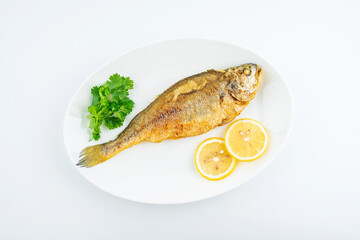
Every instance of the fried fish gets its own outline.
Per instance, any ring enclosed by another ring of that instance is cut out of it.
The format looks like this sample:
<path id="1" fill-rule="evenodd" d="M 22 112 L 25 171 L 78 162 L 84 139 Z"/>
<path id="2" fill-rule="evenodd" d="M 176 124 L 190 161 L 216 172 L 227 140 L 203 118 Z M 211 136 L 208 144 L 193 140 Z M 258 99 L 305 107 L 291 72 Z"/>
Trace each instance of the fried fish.
<path id="1" fill-rule="evenodd" d="M 231 121 L 242 112 L 242 111 L 255 96 L 262 79 L 262 69 L 255 64 L 245 64 L 238 66 L 222 70 L 209 70 L 186 78 L 179 81 L 173 85 L 156 98 L 149 106 L 135 116 L 126 128 L 119 134 L 117 138 L 109 142 L 88 147 L 83 150 L 80 154 L 80 159 L 77 165 L 84 167 L 92 167 L 107 160 L 125 149 L 144 141 L 158 143 L 168 139 L 175 139 L 196 136 L 202 134 Z"/>

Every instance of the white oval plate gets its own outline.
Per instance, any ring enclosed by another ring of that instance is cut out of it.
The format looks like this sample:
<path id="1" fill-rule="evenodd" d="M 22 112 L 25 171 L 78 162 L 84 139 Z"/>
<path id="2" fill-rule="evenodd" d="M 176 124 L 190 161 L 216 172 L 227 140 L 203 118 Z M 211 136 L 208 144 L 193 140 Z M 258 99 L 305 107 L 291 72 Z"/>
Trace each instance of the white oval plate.
<path id="1" fill-rule="evenodd" d="M 64 138 L 66 149 L 75 168 L 89 181 L 102 190 L 119 197 L 140 202 L 160 204 L 173 204 L 197 201 L 219 195 L 239 186 L 256 175 L 269 164 L 285 142 L 291 127 L 293 116 L 293 107 L 291 94 L 285 81 L 279 73 L 265 60 L 247 49 L 231 44 L 213 40 L 199 39 L 179 39 L 158 42 L 128 51 L 116 57 L 101 67 L 84 82 L 73 97 L 66 112 L 64 122 Z M 75 166 L 79 159 L 79 152 L 87 146 L 95 144 L 95 142 L 88 142 L 90 135 L 88 129 L 87 107 L 91 104 L 90 90 L 93 86 L 103 84 L 112 74 L 117 73 L 124 76 L 130 76 L 134 81 L 134 87 L 129 96 L 136 102 L 132 113 L 127 117 L 123 127 L 112 130 L 102 129 L 102 137 L 97 143 L 106 142 L 116 137 L 136 114 L 147 106 L 154 98 L 180 79 L 210 69 L 224 69 L 246 63 L 257 63 L 263 70 L 263 82 L 255 98 L 238 118 L 252 118 L 262 123 L 269 132 L 270 142 L 268 149 L 262 157 L 254 162 L 244 163 L 238 163 L 236 168 L 230 176 L 220 181 L 209 181 L 200 176 L 194 165 L 194 156 L 197 146 L 205 139 L 212 137 L 223 137 L 227 125 L 215 129 L 205 134 L 199 136 L 176 140 L 168 140 L 161 143 L 142 143 L 125 150 L 107 161 L 92 168 L 82 168 Z"/>

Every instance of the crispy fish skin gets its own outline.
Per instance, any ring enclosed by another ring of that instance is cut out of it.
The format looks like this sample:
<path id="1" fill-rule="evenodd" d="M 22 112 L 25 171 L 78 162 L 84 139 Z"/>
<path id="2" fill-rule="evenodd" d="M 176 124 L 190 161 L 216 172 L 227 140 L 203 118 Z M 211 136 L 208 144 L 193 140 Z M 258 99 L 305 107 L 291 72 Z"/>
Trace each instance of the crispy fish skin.
<path id="1" fill-rule="evenodd" d="M 103 162 L 125 149 L 144 141 L 157 143 L 167 139 L 175 139 L 199 135 L 209 131 L 218 126 L 228 123 L 238 116 L 254 97 L 262 79 L 262 70 L 255 64 L 246 64 L 220 71 L 211 70 L 188 77 L 174 84 L 153 101 L 150 105 L 134 117 L 127 127 L 120 133 L 116 139 L 105 143 L 88 147 L 83 150 L 80 155 L 80 160 L 77 165 L 84 167 L 91 167 Z"/>

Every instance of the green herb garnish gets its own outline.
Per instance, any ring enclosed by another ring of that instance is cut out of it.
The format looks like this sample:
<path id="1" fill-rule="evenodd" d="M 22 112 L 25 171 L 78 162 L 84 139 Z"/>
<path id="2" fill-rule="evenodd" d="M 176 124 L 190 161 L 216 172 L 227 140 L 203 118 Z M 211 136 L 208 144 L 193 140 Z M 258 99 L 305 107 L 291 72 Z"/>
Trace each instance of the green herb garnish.
<path id="1" fill-rule="evenodd" d="M 100 86 L 96 86 L 91 89 L 92 99 L 92 105 L 88 107 L 90 121 L 89 128 L 92 129 L 92 137 L 89 141 L 93 140 L 97 141 L 101 135 L 100 127 L 103 122 L 108 129 L 113 129 L 122 126 L 126 116 L 133 110 L 134 102 L 127 96 L 129 95 L 128 90 L 133 88 L 133 81 L 128 77 L 123 77 L 116 73 L 109 77 L 109 81 Z"/>

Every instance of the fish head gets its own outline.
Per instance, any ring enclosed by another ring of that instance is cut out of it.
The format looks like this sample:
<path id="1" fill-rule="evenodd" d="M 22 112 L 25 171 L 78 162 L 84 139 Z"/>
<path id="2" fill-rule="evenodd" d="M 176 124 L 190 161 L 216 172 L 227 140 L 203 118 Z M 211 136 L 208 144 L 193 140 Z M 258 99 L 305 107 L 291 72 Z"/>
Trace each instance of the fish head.
<path id="1" fill-rule="evenodd" d="M 249 101 L 255 97 L 256 92 L 260 85 L 262 78 L 262 70 L 259 66 L 255 64 L 249 63 L 250 64 L 245 64 L 235 67 L 227 69 L 226 68 L 225 77 L 228 81 L 227 89 L 232 97 L 239 101 Z"/>

